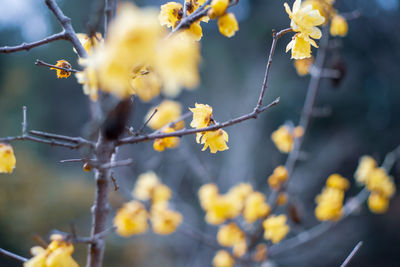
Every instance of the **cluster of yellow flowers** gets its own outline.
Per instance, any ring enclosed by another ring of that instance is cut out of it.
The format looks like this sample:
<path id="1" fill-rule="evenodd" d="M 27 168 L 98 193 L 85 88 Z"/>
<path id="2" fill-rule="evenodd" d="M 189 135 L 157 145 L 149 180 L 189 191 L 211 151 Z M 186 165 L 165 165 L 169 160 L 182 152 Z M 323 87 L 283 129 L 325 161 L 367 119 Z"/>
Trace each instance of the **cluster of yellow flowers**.
<path id="1" fill-rule="evenodd" d="M 368 199 L 368 205 L 370 210 L 375 213 L 383 213 L 387 211 L 389 204 L 389 200 L 394 194 L 396 190 L 396 187 L 393 181 L 393 178 L 387 174 L 386 170 L 378 167 L 376 161 L 372 157 L 368 156 L 363 156 L 360 160 L 360 162 L 355 174 L 355 178 L 359 184 L 365 184 L 367 188 L 371 193 Z"/>
<path id="2" fill-rule="evenodd" d="M 221 226 L 218 231 L 217 235 L 217 239 L 219 243 L 223 246 L 228 247 L 232 247 L 233 249 L 233 255 L 237 257 L 241 257 L 242 256 L 246 253 L 247 247 L 245 233 L 238 227 L 236 223 L 232 222 L 231 223 Z"/>
<path id="3" fill-rule="evenodd" d="M 204 8 L 209 8 L 208 15 L 204 16 L 197 21 L 191 24 L 189 28 L 184 30 L 186 32 L 191 34 L 196 41 L 200 40 L 203 35 L 201 25 L 200 27 L 200 22 L 208 22 L 210 18 L 214 19 L 218 18 L 218 23 L 219 31 L 225 36 L 232 37 L 239 28 L 238 23 L 233 13 L 226 13 L 226 9 L 227 9 L 231 0 L 213 0 L 210 5 Z M 199 7 L 205 4 L 205 0 L 185 0 L 187 14 L 184 14 L 184 10 L 182 4 L 175 2 L 169 2 L 161 6 L 161 10 L 159 16 L 160 23 L 170 28 L 175 29 L 181 22 L 184 16 L 185 15 L 189 15 L 197 11 Z"/>
<path id="4" fill-rule="evenodd" d="M 303 4 L 302 6 L 301 0 L 296 0 L 293 5 L 292 11 L 286 2 L 284 5 L 286 10 L 291 20 L 291 25 L 292 30 L 296 32 L 290 43 L 286 46 L 286 52 L 291 51 L 291 58 L 296 59 L 302 59 L 306 58 L 311 57 L 311 45 L 317 48 L 319 48 L 313 39 L 320 39 L 322 35 L 321 30 L 315 26 L 322 25 L 325 21 L 325 19 L 316 8 L 315 10 L 312 5 L 308 4 Z"/>
<path id="5" fill-rule="evenodd" d="M 51 267 L 60 266 L 77 267 L 79 266 L 71 256 L 74 250 L 74 248 L 72 244 L 66 241 L 64 241 L 62 235 L 53 235 L 49 238 L 53 241 L 45 248 L 38 246 L 31 248 L 31 253 L 34 257 L 24 263 L 23 267 Z"/>
<path id="6" fill-rule="evenodd" d="M 286 182 L 288 178 L 288 173 L 285 167 L 283 166 L 279 166 L 275 168 L 272 175 L 270 175 L 268 179 L 268 183 L 270 188 L 275 190 L 279 190 L 284 183 L 286 183 Z"/>
<path id="7" fill-rule="evenodd" d="M 277 130 L 272 133 L 271 138 L 274 143 L 279 150 L 283 153 L 289 153 L 293 148 L 295 138 L 299 138 L 300 137 L 304 134 L 304 130 L 301 126 L 293 127 L 289 125 L 281 125 Z"/>
<path id="8" fill-rule="evenodd" d="M 15 168 L 16 163 L 16 159 L 14 153 L 13 147 L 12 146 L 8 144 L 0 143 L 0 173 L 12 173 L 14 168 Z"/>
<path id="9" fill-rule="evenodd" d="M 350 185 L 347 179 L 338 174 L 333 174 L 327 178 L 325 189 L 324 187 L 322 191 L 316 198 L 317 206 L 315 210 L 315 215 L 319 221 L 326 221 L 328 220 L 333 221 L 337 221 L 342 217 L 343 213 L 343 209 L 344 191 L 348 189 Z"/>
<path id="10" fill-rule="evenodd" d="M 176 121 L 181 117 L 182 109 L 181 104 L 178 102 L 170 100 L 164 100 L 157 106 L 151 108 L 145 117 L 145 121 L 149 120 L 148 125 L 151 129 L 158 130 L 165 133 L 171 133 L 177 130 L 184 128 L 184 121 Z M 169 149 L 177 147 L 179 144 L 179 137 L 168 137 L 166 138 L 161 138 L 154 140 L 153 147 L 155 150 L 160 152 L 165 150 L 165 148 L 169 148 Z M 170 128 L 168 124 L 173 123 L 171 122 L 175 122 Z M 156 109 L 158 112 L 154 113 Z M 150 120 L 150 118 L 153 114 L 153 116 Z"/>
<path id="11" fill-rule="evenodd" d="M 64 70 L 56 68 L 49 68 L 52 70 L 56 70 L 57 78 L 68 78 L 71 74 L 71 72 Z M 57 67 L 68 69 L 71 69 L 71 65 L 68 61 L 64 60 L 58 60 L 56 64 L 54 65 Z"/>
<path id="12" fill-rule="evenodd" d="M 193 40 L 192 35 L 186 32 L 181 32 L 167 38 L 167 33 L 159 23 L 157 10 L 149 8 L 140 9 L 128 3 L 123 3 L 115 19 L 111 24 L 107 33 L 107 38 L 104 42 L 99 40 L 95 43 L 88 36 L 81 35 L 81 41 L 89 55 L 88 59 L 79 61 L 85 67 L 84 71 L 77 75 L 78 82 L 84 84 L 84 91 L 90 95 L 92 100 L 96 101 L 98 88 L 106 92 L 111 93 L 120 98 L 126 98 L 133 94 L 137 95 L 144 101 L 149 101 L 158 95 L 161 91 L 168 96 L 173 97 L 177 95 L 182 87 L 191 88 L 196 87 L 199 81 L 198 66 L 200 59 L 199 44 Z"/>
<path id="13" fill-rule="evenodd" d="M 182 215 L 178 212 L 168 209 L 168 202 L 172 194 L 170 189 L 166 185 L 162 184 L 157 176 L 154 172 L 148 172 L 140 175 L 132 194 L 139 201 L 133 200 L 125 204 L 118 210 L 114 220 L 114 224 L 117 228 L 117 233 L 122 236 L 126 237 L 143 233 L 148 230 L 148 218 L 151 222 L 153 231 L 158 234 L 165 235 L 173 233 L 182 221 Z M 144 204 L 140 202 L 141 201 L 151 201 L 150 213 L 147 211 Z"/>
<path id="14" fill-rule="evenodd" d="M 272 215 L 267 218 L 267 219 L 263 221 L 264 234 L 264 238 L 268 240 L 271 240 L 272 243 L 277 243 L 284 239 L 289 232 L 290 230 L 289 226 L 287 224 L 287 216 L 282 214 L 278 216 Z"/>
<path id="15" fill-rule="evenodd" d="M 215 153 L 218 151 L 223 151 L 229 149 L 226 143 L 229 139 L 227 132 L 222 129 L 219 129 L 214 131 L 208 131 L 197 133 L 196 138 L 196 142 L 199 143 L 204 144 L 202 151 L 206 150 L 209 147 L 211 153 Z M 195 103 L 195 108 L 189 108 L 193 114 L 193 118 L 190 126 L 194 128 L 199 129 L 207 127 L 215 123 L 215 122 L 212 116 L 212 111 L 213 113 L 212 107 L 206 104 L 201 104 Z"/>

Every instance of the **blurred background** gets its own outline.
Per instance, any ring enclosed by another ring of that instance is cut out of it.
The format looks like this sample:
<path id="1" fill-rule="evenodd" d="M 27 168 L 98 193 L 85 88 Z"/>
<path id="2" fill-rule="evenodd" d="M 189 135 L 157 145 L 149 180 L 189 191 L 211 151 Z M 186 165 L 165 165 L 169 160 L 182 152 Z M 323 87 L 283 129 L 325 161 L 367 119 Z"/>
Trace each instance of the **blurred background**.
<path id="1" fill-rule="evenodd" d="M 323 81 L 318 95 L 317 106 L 329 110 L 328 116 L 313 119 L 303 145 L 307 158 L 296 166 L 289 188 L 303 219 L 288 236 L 319 223 L 314 217 L 315 199 L 330 174 L 339 173 L 352 181 L 352 187 L 346 194 L 347 199 L 360 191 L 352 178 L 360 157 L 368 153 L 381 163 L 385 155 L 400 144 L 400 30 L 399 0 L 337 0 L 336 8 L 343 13 L 359 10 L 363 16 L 349 22 L 349 34 L 340 40 L 341 48 L 334 52 L 345 64 L 346 74 L 339 86 L 334 87 L 329 79 Z M 256 190 L 267 192 L 267 178 L 276 166 L 284 163 L 286 157 L 275 148 L 270 137 L 272 132 L 288 120 L 297 125 L 310 76 L 298 77 L 288 54 L 284 50 L 291 37 L 286 35 L 278 44 L 272 67 L 265 103 L 281 96 L 281 103 L 260 117 L 226 129 L 229 134 L 229 151 L 215 153 L 203 152 L 193 136 L 182 137 L 179 148 L 160 153 L 152 150 L 152 142 L 124 147 L 120 150 L 119 159 L 134 158 L 134 165 L 116 170 L 115 175 L 122 189 L 111 194 L 112 214 L 128 199 L 138 175 L 152 169 L 173 191 L 173 207 L 184 215 L 184 224 L 215 237 L 217 227 L 205 224 L 196 194 L 201 184 L 216 182 L 223 193 L 239 182 L 250 182 Z M 28 142 L 13 142 L 18 166 L 12 175 L 0 174 L 0 247 L 29 258 L 29 247 L 36 245 L 35 235 L 47 239 L 52 228 L 69 232 L 69 224 L 74 223 L 80 235 L 88 235 L 90 227 L 90 209 L 94 193 L 93 173 L 84 173 L 79 163 L 59 163 L 60 159 L 79 158 L 79 152 Z M 271 29 L 280 30 L 289 27 L 289 19 L 283 8 L 284 1 L 241 0 L 232 10 L 239 20 L 240 30 L 233 38 L 229 39 L 219 34 L 215 20 L 203 25 L 201 84 L 195 91 L 183 91 L 177 99 L 181 102 L 185 112 L 197 102 L 213 106 L 216 120 L 223 121 L 251 111 L 258 97 L 271 41 Z M 20 131 L 23 105 L 28 107 L 28 128 L 74 136 L 80 136 L 89 118 L 87 98 L 73 76 L 67 79 L 57 79 L 54 71 L 34 65 L 36 58 L 54 64 L 60 59 L 67 59 L 75 68 L 79 68 L 76 55 L 68 42 L 58 41 L 32 50 L 9 54 L 0 54 L 0 137 L 18 135 Z M 320 237 L 295 249 L 288 250 L 270 259 L 271 266 L 339 266 L 357 242 L 361 240 L 365 243 L 350 266 L 399 266 L 400 232 L 400 199 L 397 195 L 392 199 L 388 213 L 381 215 L 372 214 L 365 204 L 356 216 L 348 218 Z M 113 234 L 108 237 L 104 266 L 210 266 L 215 251 L 204 244 L 183 234 L 179 231 L 170 236 L 157 236 L 150 231 L 146 234 L 125 239 Z M 38 40 L 62 29 L 42 1 L 28 0 L 0 0 L 0 46 L 11 45 Z M 58 2 L 66 15 L 70 17 L 77 32 L 87 32 L 101 11 L 103 2 L 98 0 L 86 1 L 70 0 Z M 129 123 L 136 128 L 140 126 L 147 111 L 163 99 L 159 97 L 148 103 L 137 101 Z M 77 244 L 74 257 L 84 267 L 86 246 Z M 21 264 L 0 256 L 0 266 L 20 266 Z M 167 1 L 141 0 L 135 4 L 159 6 Z M 400 176 L 400 164 L 396 164 L 391 172 L 397 183 Z M 328 66 L 335 58 L 329 57 Z"/>

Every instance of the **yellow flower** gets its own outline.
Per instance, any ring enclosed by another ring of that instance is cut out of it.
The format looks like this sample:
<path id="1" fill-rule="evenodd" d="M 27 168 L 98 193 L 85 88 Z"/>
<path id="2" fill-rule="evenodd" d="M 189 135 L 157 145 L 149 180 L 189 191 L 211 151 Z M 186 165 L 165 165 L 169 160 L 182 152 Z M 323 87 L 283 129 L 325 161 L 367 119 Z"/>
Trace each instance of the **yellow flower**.
<path id="1" fill-rule="evenodd" d="M 140 175 L 139 176 L 137 180 L 136 185 L 133 192 L 133 196 L 140 200 L 144 201 L 148 200 L 152 197 L 153 191 L 156 186 L 160 184 L 158 177 L 154 172 L 150 171 L 151 172 L 147 172 Z"/>
<path id="2" fill-rule="evenodd" d="M 208 131 L 203 134 L 202 135 L 200 139 L 201 139 L 201 144 L 204 144 L 202 151 L 204 151 L 208 148 L 209 148 L 211 153 L 215 153 L 218 151 L 223 151 L 229 149 L 229 148 L 226 143 L 229 139 L 227 132 L 221 129 L 217 129 L 219 130 L 212 131 Z M 200 140 L 198 140 L 198 143 L 200 143 Z"/>
<path id="3" fill-rule="evenodd" d="M 214 19 L 224 14 L 229 4 L 229 0 L 212 0 L 211 3 L 211 8 L 208 15 L 210 16 L 210 18 Z"/>
<path id="4" fill-rule="evenodd" d="M 161 6 L 161 10 L 158 19 L 159 17 L 160 24 L 169 27 L 175 28 L 182 18 L 183 15 L 182 4 L 175 2 L 169 2 Z"/>
<path id="5" fill-rule="evenodd" d="M 286 193 L 280 193 L 277 198 L 276 202 L 278 206 L 282 206 L 286 204 L 288 200 L 288 197 Z"/>
<path id="6" fill-rule="evenodd" d="M 0 143 L 0 173 L 12 173 L 14 168 L 15 168 L 16 163 L 16 159 L 14 153 L 14 151 L 11 145 Z"/>
<path id="7" fill-rule="evenodd" d="M 216 267 L 233 267 L 235 262 L 231 255 L 226 251 L 224 250 L 219 250 L 216 254 L 213 260 L 213 266 Z"/>
<path id="8" fill-rule="evenodd" d="M 164 138 L 159 138 L 154 140 L 153 146 L 154 150 L 158 151 L 160 152 L 165 150 L 165 148 L 169 148 L 170 149 L 175 148 L 179 145 L 179 141 L 180 141 L 178 137 L 168 137 Z M 172 128 L 165 128 L 167 129 L 163 130 L 163 133 L 171 133 L 176 131 Z"/>
<path id="9" fill-rule="evenodd" d="M 163 235 L 167 235 L 173 233 L 182 221 L 182 215 L 178 212 L 173 211 L 166 208 L 166 205 L 162 203 L 162 204 L 153 205 L 151 209 L 151 220 L 153 231 L 158 234 Z"/>
<path id="10" fill-rule="evenodd" d="M 117 233 L 122 236 L 126 237 L 139 234 L 146 232 L 148 228 L 148 224 L 147 220 L 148 218 L 148 214 L 145 208 L 140 202 L 136 201 L 131 201 L 126 203 L 118 210 L 116 215 L 114 219 L 114 224 L 117 228 Z"/>
<path id="11" fill-rule="evenodd" d="M 54 235 L 50 237 L 52 241 L 46 249 L 38 246 L 31 249 L 31 252 L 34 257 L 24 263 L 23 267 L 80 267 L 72 257 L 72 255 L 74 248 L 72 244 L 63 240 L 59 235 Z"/>
<path id="12" fill-rule="evenodd" d="M 299 126 L 292 129 L 288 126 L 286 125 L 282 125 L 284 126 L 280 126 L 277 130 L 272 133 L 271 138 L 274 143 L 279 150 L 283 153 L 289 153 L 293 148 L 294 143 L 294 139 L 297 138 L 301 137 L 304 133 L 304 132 L 303 128 Z"/>
<path id="13" fill-rule="evenodd" d="M 146 67 L 141 67 L 138 71 L 134 72 L 131 81 L 131 85 L 132 93 L 138 95 L 142 101 L 147 102 L 151 100 L 160 94 L 161 82 L 158 76 L 152 68 Z"/>
<path id="14" fill-rule="evenodd" d="M 225 13 L 225 14 L 218 18 L 218 27 L 221 34 L 227 37 L 231 37 L 235 35 L 235 34 L 239 29 L 238 23 L 234 14 L 230 13 Z"/>
<path id="15" fill-rule="evenodd" d="M 222 246 L 233 247 L 235 257 L 236 256 L 241 256 L 246 252 L 247 248 L 245 235 L 243 231 L 234 223 L 230 223 L 227 225 L 225 225 L 220 228 L 217 234 L 217 239 L 218 241 Z"/>
<path id="16" fill-rule="evenodd" d="M 338 174 L 333 174 L 329 176 L 326 182 L 326 185 L 329 187 L 335 188 L 341 190 L 346 190 L 348 189 L 350 185 L 349 181 L 345 178 Z"/>
<path id="17" fill-rule="evenodd" d="M 213 110 L 212 107 L 206 104 L 201 104 L 195 103 L 195 108 L 189 108 L 190 110 L 193 114 L 193 119 L 190 125 L 193 129 L 194 128 L 198 129 L 208 127 L 213 120 L 212 119 L 212 114 Z"/>
<path id="18" fill-rule="evenodd" d="M 298 59 L 294 61 L 294 65 L 299 76 L 303 76 L 309 74 L 312 66 L 314 62 L 314 58 L 311 56 L 312 57 L 302 59 Z"/>
<path id="19" fill-rule="evenodd" d="M 283 238 L 285 238 L 288 233 L 290 229 L 288 225 L 286 223 L 287 219 L 285 215 L 278 215 L 280 216 L 271 215 L 270 217 L 265 220 L 264 219 L 263 225 L 262 223 L 265 232 L 264 233 L 264 238 L 273 242 L 271 243 L 276 243 L 280 242 Z"/>
<path id="20" fill-rule="evenodd" d="M 185 87 L 189 89 L 193 89 L 198 85 L 199 81 L 198 65 L 200 61 L 199 44 L 193 40 L 191 34 L 185 34 L 184 32 L 163 40 L 158 46 L 157 53 L 156 67 L 164 85 L 163 93 L 170 97 L 174 97 L 179 94 L 180 88 Z"/>
<path id="21" fill-rule="evenodd" d="M 185 30 L 181 33 L 177 33 L 180 34 L 186 34 L 186 36 L 192 37 L 193 40 L 198 41 L 202 38 L 203 35 L 201 26 L 200 25 L 200 21 L 199 21 L 191 24 L 189 28 Z"/>
<path id="22" fill-rule="evenodd" d="M 50 70 L 56 70 L 57 76 L 57 78 L 68 78 L 71 74 L 72 73 L 64 70 L 63 70 L 51 67 Z M 58 60 L 55 66 L 67 69 L 71 69 L 71 65 L 68 61 L 64 60 Z"/>
<path id="23" fill-rule="evenodd" d="M 155 186 L 152 193 L 152 204 L 166 203 L 170 199 L 172 194 L 171 189 L 167 186 L 163 184 L 159 184 Z"/>
<path id="24" fill-rule="evenodd" d="M 78 33 L 76 34 L 80 42 L 88 54 L 90 54 L 91 53 L 93 48 L 96 47 L 99 43 L 103 43 L 104 39 L 103 41 L 102 34 L 98 32 L 90 38 L 87 34 L 82 33 Z M 74 47 L 74 52 L 76 52 L 75 48 Z"/>
<path id="25" fill-rule="evenodd" d="M 383 168 L 376 168 L 371 171 L 366 181 L 366 186 L 369 191 L 374 192 L 380 193 L 382 195 L 388 198 L 392 197 L 396 191 L 396 187 L 393 181 L 392 177 L 388 176 L 386 172 Z"/>
<path id="26" fill-rule="evenodd" d="M 315 215 L 319 221 L 324 221 L 330 220 L 333 221 L 337 221 L 342 217 L 343 213 L 343 209 L 344 191 L 340 189 L 334 187 L 326 186 L 322 191 L 322 193 L 317 196 L 316 199 L 317 206 L 315 210 Z"/>
<path id="27" fill-rule="evenodd" d="M 379 193 L 371 193 L 368 199 L 368 205 L 370 210 L 375 213 L 380 214 L 384 213 L 387 211 L 389 204 L 389 198 Z"/>
<path id="28" fill-rule="evenodd" d="M 333 36 L 346 36 L 348 31 L 348 26 L 347 22 L 345 18 L 339 15 L 335 15 L 332 19 L 330 27 L 330 34 Z"/>
<path id="29" fill-rule="evenodd" d="M 212 205 L 212 203 L 216 197 L 218 197 L 219 194 L 217 186 L 214 184 L 205 184 L 200 188 L 198 192 L 198 196 L 200 201 L 201 206 L 205 211 L 209 210 Z"/>
<path id="30" fill-rule="evenodd" d="M 83 88 L 84 94 L 88 95 L 92 101 L 96 102 L 98 98 L 98 81 L 96 72 L 94 67 L 88 65 L 88 61 L 84 59 L 79 59 L 79 63 L 84 66 L 85 66 L 84 70 L 75 74 L 75 76 L 79 84 L 83 84 Z"/>
<path id="31" fill-rule="evenodd" d="M 278 190 L 282 184 L 286 182 L 288 178 L 288 173 L 285 167 L 283 166 L 279 166 L 274 169 L 273 174 L 269 176 L 268 181 L 269 187 L 273 189 Z"/>
<path id="32" fill-rule="evenodd" d="M 227 193 L 227 195 L 240 201 L 244 202 L 247 197 L 253 192 L 253 190 L 252 186 L 248 183 L 241 183 L 231 188 L 230 189 Z"/>
<path id="33" fill-rule="evenodd" d="M 310 44 L 311 44 L 316 47 L 318 47 L 315 42 L 311 42 L 311 43 L 306 39 L 304 35 L 297 33 L 297 34 L 293 36 L 291 42 L 290 41 L 286 48 L 286 53 L 290 50 L 292 50 L 291 54 L 291 58 L 294 59 L 303 59 L 311 57 L 311 48 Z"/>
<path id="34" fill-rule="evenodd" d="M 157 111 L 148 124 L 149 127 L 155 130 L 157 130 L 170 123 L 177 120 L 181 116 L 182 108 L 180 103 L 175 101 L 169 100 L 164 100 L 158 106 L 151 108 L 145 117 L 145 121 L 147 121 L 154 112 L 155 108 Z M 179 129 L 183 127 L 182 123 L 179 128 L 175 129 Z"/>
<path id="35" fill-rule="evenodd" d="M 360 159 L 358 167 L 354 175 L 356 180 L 359 184 L 365 184 L 371 172 L 377 167 L 377 163 L 376 162 L 372 157 L 368 156 L 364 156 Z"/>
<path id="36" fill-rule="evenodd" d="M 258 192 L 253 192 L 246 198 L 243 212 L 243 216 L 246 221 L 246 222 L 251 223 L 255 222 L 257 219 L 266 217 L 269 213 L 271 210 L 270 206 L 266 202 L 265 196 L 262 193 Z"/>
<path id="37" fill-rule="evenodd" d="M 234 218 L 240 215 L 243 205 L 242 201 L 238 198 L 235 198 L 229 195 L 218 195 L 210 202 L 207 210 L 206 217 L 206 221 L 211 224 L 222 224 L 225 220 Z"/>

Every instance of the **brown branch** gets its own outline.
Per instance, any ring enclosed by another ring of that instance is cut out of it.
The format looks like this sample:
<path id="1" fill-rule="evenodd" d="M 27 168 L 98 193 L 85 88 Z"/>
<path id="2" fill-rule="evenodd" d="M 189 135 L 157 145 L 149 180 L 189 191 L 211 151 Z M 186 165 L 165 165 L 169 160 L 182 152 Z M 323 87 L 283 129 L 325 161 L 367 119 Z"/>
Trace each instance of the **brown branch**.
<path id="1" fill-rule="evenodd" d="M 170 34 L 170 35 L 180 30 L 189 28 L 191 25 L 192 24 L 200 19 L 205 16 L 206 16 L 210 8 L 207 8 L 205 7 L 211 3 L 211 0 L 207 0 L 203 5 L 198 8 L 198 9 L 188 16 L 184 16 L 181 20 L 180 22 Z"/>
<path id="2" fill-rule="evenodd" d="M 86 145 L 91 146 L 89 147 L 94 147 L 95 145 L 94 143 L 85 139 L 81 137 L 73 137 L 62 135 L 49 133 L 40 131 L 32 130 L 28 132 L 29 133 L 36 136 L 52 139 L 55 139 L 69 142 L 77 144 Z"/>
<path id="3" fill-rule="evenodd" d="M 64 71 L 74 73 L 79 72 L 81 71 L 70 68 L 67 68 L 59 67 L 55 65 L 47 63 L 41 60 L 36 59 L 38 60 L 35 61 L 35 65 L 38 66 L 43 66 L 56 69 L 62 70 Z"/>
<path id="4" fill-rule="evenodd" d="M 211 131 L 223 128 L 251 119 L 256 119 L 258 114 L 259 114 L 278 104 L 280 99 L 278 98 L 272 102 L 268 105 L 245 115 L 220 123 L 208 127 L 197 129 L 185 129 L 169 133 L 163 133 L 155 132 L 151 134 L 137 137 L 130 137 L 122 139 L 117 142 L 117 146 L 128 144 L 132 144 L 146 141 L 153 140 L 158 138 L 173 137 L 179 137 L 196 133 L 200 132 Z"/>
<path id="5" fill-rule="evenodd" d="M 363 242 L 361 241 L 359 242 L 358 242 L 356 246 L 353 249 L 345 260 L 341 265 L 340 267 L 346 267 L 349 263 L 359 250 L 363 244 Z"/>
<path id="6" fill-rule="evenodd" d="M 19 45 L 15 46 L 8 46 L 0 47 L 0 53 L 11 53 L 20 51 L 24 50 L 28 51 L 32 48 L 40 46 L 59 40 L 68 40 L 67 35 L 65 31 L 64 31 L 57 33 L 35 42 L 29 43 L 23 43 Z"/>

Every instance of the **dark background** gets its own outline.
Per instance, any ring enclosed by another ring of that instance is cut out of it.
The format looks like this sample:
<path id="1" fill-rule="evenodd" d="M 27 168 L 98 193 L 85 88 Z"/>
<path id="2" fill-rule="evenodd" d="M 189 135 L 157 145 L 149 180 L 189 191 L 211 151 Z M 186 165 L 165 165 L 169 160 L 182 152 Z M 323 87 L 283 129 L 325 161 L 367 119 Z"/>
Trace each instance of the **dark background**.
<path id="1" fill-rule="evenodd" d="M 331 173 L 339 173 L 351 180 L 352 185 L 346 196 L 354 196 L 360 189 L 354 183 L 352 177 L 360 157 L 368 153 L 381 163 L 385 155 L 400 144 L 400 108 L 398 104 L 400 95 L 400 16 L 398 0 L 338 0 L 336 6 L 342 13 L 361 10 L 362 16 L 349 22 L 349 35 L 341 40 L 340 54 L 346 65 L 346 76 L 338 88 L 333 88 L 328 80 L 322 82 L 316 106 L 332 109 L 328 117 L 313 119 L 303 147 L 308 159 L 299 163 L 290 182 L 290 191 L 300 208 L 302 217 L 302 225 L 293 230 L 290 235 L 317 224 L 313 211 L 315 207 L 314 199 Z M 285 157 L 273 146 L 270 133 L 288 120 L 297 123 L 310 77 L 298 77 L 288 54 L 284 50 L 291 37 L 286 36 L 279 41 L 273 63 L 265 103 L 281 97 L 279 105 L 253 120 L 228 128 L 230 150 L 215 155 L 201 151 L 193 136 L 183 137 L 179 148 L 161 153 L 153 151 L 151 142 L 122 148 L 118 157 L 135 159 L 133 166 L 119 169 L 115 174 L 122 189 L 111 197 L 113 212 L 128 198 L 138 174 L 153 169 L 174 192 L 173 207 L 184 214 L 184 223 L 215 237 L 217 227 L 206 225 L 203 219 L 204 214 L 195 195 L 202 184 L 215 181 L 223 193 L 238 182 L 250 182 L 258 191 L 267 191 L 266 180 L 276 166 L 284 163 Z M 13 143 L 17 159 L 17 167 L 12 175 L 0 175 L 0 247 L 28 257 L 30 248 L 38 243 L 32 237 L 36 234 L 46 239 L 53 228 L 68 231 L 68 223 L 73 222 L 81 235 L 88 235 L 90 223 L 90 208 L 93 198 L 93 175 L 82 171 L 81 166 L 75 163 L 61 164 L 59 160 L 79 157 L 78 152 L 27 142 Z M 215 20 L 203 25 L 201 77 L 202 83 L 195 92 L 184 91 L 178 98 L 186 110 L 196 102 L 210 104 L 214 109 L 214 116 L 219 122 L 252 111 L 262 82 L 267 56 L 271 42 L 271 30 L 287 28 L 290 22 L 283 8 L 284 1 L 242 0 L 232 10 L 239 19 L 240 30 L 231 40 L 218 33 Z M 75 136 L 81 135 L 88 118 L 88 102 L 75 78 L 57 79 L 54 71 L 33 65 L 37 58 L 54 64 L 58 59 L 65 59 L 78 69 L 77 58 L 68 42 L 59 41 L 42 47 L 12 54 L 0 54 L 0 136 L 16 135 L 20 134 L 22 105 L 28 106 L 28 128 Z M 364 244 L 350 266 L 398 266 L 400 245 L 400 199 L 397 195 L 392 199 L 389 211 L 383 215 L 371 214 L 365 204 L 358 214 L 339 223 L 328 233 L 309 243 L 281 254 L 268 262 L 277 266 L 338 266 L 358 241 L 363 240 Z M 213 249 L 178 232 L 166 238 L 150 233 L 126 239 L 111 234 L 107 239 L 105 266 L 210 266 L 214 253 Z M 42 1 L 19 1 L 3 0 L 0 15 L 0 46 L 37 40 L 60 30 L 60 26 Z M 103 1 L 71 1 L 58 1 L 67 16 L 71 16 L 76 32 L 86 32 L 88 23 L 94 23 Z M 131 125 L 139 128 L 147 109 L 161 101 L 160 97 L 148 103 L 138 101 L 131 118 Z M 77 244 L 74 257 L 84 267 L 86 247 Z M 0 266 L 20 266 L 16 262 L 0 257 Z M 167 1 L 142 1 L 138 5 L 159 5 Z M 391 173 L 397 181 L 400 171 L 400 164 L 396 164 Z"/>

